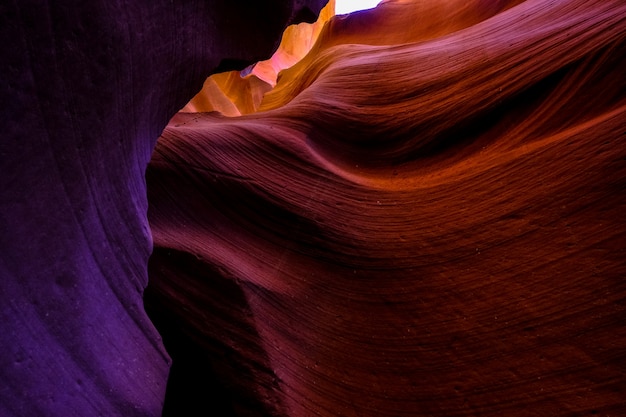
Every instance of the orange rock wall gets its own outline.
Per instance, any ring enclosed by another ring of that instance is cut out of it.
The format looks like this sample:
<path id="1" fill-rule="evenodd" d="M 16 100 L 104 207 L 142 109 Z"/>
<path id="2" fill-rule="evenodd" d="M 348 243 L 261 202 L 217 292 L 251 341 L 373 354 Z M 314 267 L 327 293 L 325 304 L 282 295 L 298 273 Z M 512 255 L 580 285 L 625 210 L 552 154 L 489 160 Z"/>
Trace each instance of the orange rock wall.
<path id="1" fill-rule="evenodd" d="M 265 94 L 275 86 L 278 74 L 281 70 L 291 67 L 307 54 L 314 44 L 326 22 L 334 15 L 334 0 L 331 0 L 322 10 L 317 21 L 313 24 L 305 23 L 290 26 L 285 30 L 280 44 L 277 50 L 270 59 L 253 64 L 246 71 L 232 71 L 227 73 L 215 74 L 207 78 L 202 89 L 181 111 L 186 112 L 206 112 L 217 111 L 227 116 L 237 116 L 257 111 Z"/>

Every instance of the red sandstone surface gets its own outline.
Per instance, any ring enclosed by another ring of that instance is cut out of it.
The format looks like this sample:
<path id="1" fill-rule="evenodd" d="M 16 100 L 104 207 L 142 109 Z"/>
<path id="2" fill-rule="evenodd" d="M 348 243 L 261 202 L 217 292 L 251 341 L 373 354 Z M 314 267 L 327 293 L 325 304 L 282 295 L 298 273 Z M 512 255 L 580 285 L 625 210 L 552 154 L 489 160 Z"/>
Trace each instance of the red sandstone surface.
<path id="1" fill-rule="evenodd" d="M 265 96 L 261 112 L 233 119 L 214 113 L 178 114 L 165 129 L 148 168 L 149 215 L 154 241 L 146 303 L 173 359 L 169 416 L 177 410 L 219 407 L 223 415 L 324 416 L 626 416 L 626 3 L 620 0 L 477 1 L 389 1 L 374 10 L 332 20 L 305 61 L 282 74 L 275 90 Z M 213 395 L 213 403 L 206 405 L 200 396 Z"/>

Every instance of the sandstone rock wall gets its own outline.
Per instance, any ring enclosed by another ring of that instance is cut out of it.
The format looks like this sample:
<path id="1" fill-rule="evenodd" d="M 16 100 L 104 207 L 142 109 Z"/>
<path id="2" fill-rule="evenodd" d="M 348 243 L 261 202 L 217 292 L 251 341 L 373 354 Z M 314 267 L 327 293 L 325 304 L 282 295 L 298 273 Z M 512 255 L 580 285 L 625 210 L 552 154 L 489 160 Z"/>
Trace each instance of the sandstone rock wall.
<path id="1" fill-rule="evenodd" d="M 308 58 L 282 75 L 276 88 L 264 98 L 263 112 L 233 119 L 214 114 L 181 114 L 174 118 L 161 137 L 147 173 L 151 221 L 155 242 L 148 301 L 173 349 L 197 354 L 191 365 L 180 362 L 180 387 L 193 376 L 217 379 L 234 399 L 240 394 L 265 415 L 306 416 L 549 416 L 620 415 L 625 413 L 626 214 L 626 94 L 626 6 L 623 1 L 568 0 L 559 2 L 532 0 L 504 2 L 387 2 L 375 10 L 332 20 Z"/>

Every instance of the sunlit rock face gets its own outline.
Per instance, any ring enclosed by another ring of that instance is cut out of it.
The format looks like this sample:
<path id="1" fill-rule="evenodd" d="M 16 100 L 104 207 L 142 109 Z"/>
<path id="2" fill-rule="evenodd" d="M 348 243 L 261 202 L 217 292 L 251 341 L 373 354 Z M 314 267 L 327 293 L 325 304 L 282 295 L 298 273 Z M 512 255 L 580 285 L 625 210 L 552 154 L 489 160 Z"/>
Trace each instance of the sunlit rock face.
<path id="1" fill-rule="evenodd" d="M 160 416 L 170 360 L 143 308 L 142 294 L 147 282 L 147 264 L 152 244 L 146 216 L 147 206 L 144 172 L 157 138 L 171 117 L 201 88 L 203 80 L 214 70 L 238 69 L 272 55 L 287 24 L 315 20 L 323 1 L 256 1 L 245 7 L 226 1 L 125 1 L 4 2 L 0 7 L 0 86 L 2 138 L 0 148 L 0 416 Z"/>
<path id="2" fill-rule="evenodd" d="M 191 99 L 180 112 L 206 112 L 217 111 L 227 116 L 237 116 L 254 112 L 258 110 L 264 95 L 276 85 L 278 74 L 281 70 L 291 67 L 303 58 L 312 48 L 326 22 L 334 15 L 335 1 L 331 0 L 320 12 L 318 20 L 314 23 L 302 23 L 288 27 L 283 34 L 279 47 L 270 59 L 256 63 L 242 71 L 233 71 L 211 75 L 205 80 L 202 90 Z"/>
<path id="3" fill-rule="evenodd" d="M 529 0 L 524 2 L 385 2 L 376 10 L 332 20 L 306 61 L 283 73 L 275 90 L 264 98 L 264 111 L 235 119 L 213 114 L 178 114 L 158 142 L 147 176 L 154 244 L 147 302 L 172 356 L 171 405 L 203 404 L 201 395 L 216 392 L 226 415 L 335 416 L 568 416 L 625 414 L 626 370 L 626 216 L 626 4 L 620 0 L 567 0 L 559 2 Z"/>

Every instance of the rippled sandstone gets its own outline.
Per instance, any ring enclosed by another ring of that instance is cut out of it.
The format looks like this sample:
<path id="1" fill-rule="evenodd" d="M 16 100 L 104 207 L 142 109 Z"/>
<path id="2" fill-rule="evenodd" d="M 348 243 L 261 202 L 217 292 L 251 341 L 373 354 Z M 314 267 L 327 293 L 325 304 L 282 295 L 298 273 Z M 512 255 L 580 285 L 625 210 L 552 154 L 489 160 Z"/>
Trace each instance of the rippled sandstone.
<path id="1" fill-rule="evenodd" d="M 245 415 L 251 408 L 263 415 L 300 416 L 549 416 L 618 415 L 625 414 L 626 206 L 626 77 L 626 3 L 615 0 L 568 0 L 559 2 L 529 1 L 400 1 L 383 3 L 378 9 L 331 20 L 309 56 L 282 74 L 275 89 L 264 97 L 260 112 L 235 118 L 212 114 L 178 114 L 164 131 L 148 169 L 149 217 L 155 241 L 147 303 L 174 359 L 172 404 L 202 403 L 201 394 L 219 392 L 220 406 L 232 415 Z"/>

